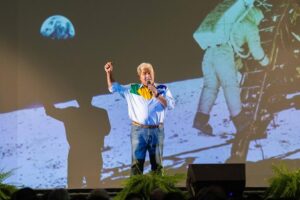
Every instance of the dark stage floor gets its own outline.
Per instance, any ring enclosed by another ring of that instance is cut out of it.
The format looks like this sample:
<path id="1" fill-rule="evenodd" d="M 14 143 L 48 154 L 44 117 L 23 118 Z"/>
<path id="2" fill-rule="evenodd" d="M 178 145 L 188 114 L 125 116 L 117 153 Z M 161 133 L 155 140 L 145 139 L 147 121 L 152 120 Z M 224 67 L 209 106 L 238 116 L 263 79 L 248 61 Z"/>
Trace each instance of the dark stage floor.
<path id="1" fill-rule="evenodd" d="M 263 200 L 266 189 L 267 188 L 256 187 L 258 188 L 252 187 L 250 188 L 245 188 L 244 192 L 243 193 L 243 200 Z M 92 189 L 69 189 L 68 191 L 72 200 L 81 200 L 86 199 L 86 198 Z M 117 193 L 121 191 L 123 189 L 121 188 L 107 188 L 106 190 L 112 199 L 117 195 Z M 36 191 L 38 195 L 39 199 L 43 199 L 46 194 L 52 190 L 50 189 L 46 189 L 48 190 L 36 190 Z M 184 192 L 187 192 L 187 189 L 185 187 L 181 187 L 183 188 L 179 188 Z M 227 199 L 233 200 L 237 199 L 235 198 L 229 198 Z"/>

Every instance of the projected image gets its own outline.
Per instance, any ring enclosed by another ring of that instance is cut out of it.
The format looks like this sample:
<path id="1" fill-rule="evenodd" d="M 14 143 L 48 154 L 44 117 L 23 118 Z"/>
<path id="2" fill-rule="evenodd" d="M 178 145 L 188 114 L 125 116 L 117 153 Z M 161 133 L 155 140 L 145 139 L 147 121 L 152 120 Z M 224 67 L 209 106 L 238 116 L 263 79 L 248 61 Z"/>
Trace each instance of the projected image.
<path id="1" fill-rule="evenodd" d="M 242 65 L 236 66 L 235 59 L 237 59 L 241 62 L 251 56 L 256 61 L 255 65 L 262 65 L 261 70 L 268 67 L 269 59 L 262 47 L 258 27 L 264 17 L 262 11 L 257 7 L 252 5 L 254 1 L 225 1 L 220 4 L 211 12 L 207 16 L 194 34 L 196 40 L 205 51 L 202 64 L 202 68 L 204 77 L 204 83 L 199 102 L 197 113 L 195 117 L 193 126 L 205 134 L 212 135 L 213 131 L 212 127 L 209 123 L 210 112 L 213 106 L 220 87 L 222 87 L 231 118 L 236 130 L 236 139 L 248 135 L 252 135 L 251 130 L 253 114 L 246 110 L 242 106 L 238 76 L 238 70 L 243 67 Z M 237 158 L 233 157 L 229 159 L 235 162 L 241 157 L 240 152 L 235 152 L 234 148 L 231 156 L 237 156 Z M 246 157 L 244 154 L 243 160 L 239 161 L 245 161 Z M 247 46 L 247 50 L 242 48 Z"/>
<path id="2" fill-rule="evenodd" d="M 7 100 L 9 95 L 7 90 L 1 91 L 1 99 L 6 100 L 7 104 L 1 105 L 0 122 L 0 168 L 6 171 L 14 169 L 13 174 L 6 182 L 19 186 L 29 186 L 35 188 L 54 188 L 58 187 L 77 188 L 115 188 L 122 187 L 121 183 L 130 176 L 132 164 L 130 135 L 132 122 L 128 116 L 128 106 L 125 99 L 117 93 L 111 94 L 108 90 L 104 66 L 107 61 L 114 61 L 114 77 L 122 85 L 141 82 L 135 71 L 141 62 L 150 62 L 155 70 L 155 81 L 159 84 L 166 85 L 171 92 L 175 102 L 174 109 L 166 111 L 164 125 L 163 164 L 165 174 L 186 173 L 188 164 L 225 163 L 247 163 L 246 183 L 248 187 L 264 187 L 268 185 L 267 178 L 272 175 L 271 164 L 283 162 L 292 167 L 300 168 L 300 136 L 297 132 L 300 128 L 299 120 L 300 116 L 300 6 L 298 0 L 212 0 L 209 4 L 198 1 L 186 2 L 179 0 L 170 6 L 168 2 L 155 1 L 149 2 L 134 1 L 120 5 L 118 1 L 105 2 L 96 2 L 82 6 L 82 2 L 76 1 L 59 9 L 57 13 L 72 13 L 72 23 L 67 18 L 49 17 L 57 7 L 51 2 L 35 5 L 44 12 L 42 16 L 27 11 L 30 6 L 26 3 L 19 2 L 18 25 L 17 55 L 13 52 L 12 61 L 18 59 L 14 73 L 6 73 L 13 80 L 15 73 L 17 103 L 13 105 L 13 98 Z M 151 165 L 147 154 L 144 166 L 144 173 L 151 171 Z M 75 37 L 75 30 L 72 24 L 76 24 L 76 40 L 69 40 L 68 43 L 54 41 Z M 53 39 L 49 41 L 38 34 Z M 143 12 L 137 12 L 142 6 Z M 41 28 L 41 32 L 32 31 Z M 184 180 L 180 186 L 186 186 Z"/>
<path id="3" fill-rule="evenodd" d="M 247 58 L 250 54 L 263 66 L 269 65 L 269 60 L 261 46 L 258 26 L 263 18 L 262 11 L 250 4 L 246 2 L 238 1 L 226 1 L 222 4 L 219 4 L 205 19 L 194 35 L 199 44 L 205 48 L 205 52 L 202 64 L 202 68 L 204 77 L 204 86 L 201 94 L 197 113 L 194 122 L 194 127 L 206 134 L 212 135 L 213 131 L 208 122 L 210 113 L 220 86 L 223 88 L 225 97 L 232 121 L 238 133 L 245 132 L 250 125 L 250 117 L 242 109 L 242 105 L 240 97 L 240 91 L 238 79 L 238 70 L 235 65 L 234 54 L 237 54 L 241 58 Z M 249 55 L 241 56 L 246 53 L 240 48 L 246 44 L 249 48 Z M 218 41 L 211 38 L 223 38 L 223 40 Z M 232 17 L 232 19 L 227 18 Z"/>
<path id="4" fill-rule="evenodd" d="M 47 38 L 59 40 L 71 39 L 71 38 L 75 37 L 75 29 L 71 21 L 67 18 L 61 15 L 54 15 L 49 17 L 42 23 L 40 30 L 41 35 Z"/>
<path id="5" fill-rule="evenodd" d="M 194 119 L 193 127 L 207 135 L 213 135 L 213 128 L 209 123 L 210 113 L 221 85 L 223 90 L 230 116 L 236 131 L 231 150 L 231 155 L 225 162 L 246 162 L 250 143 L 258 139 L 267 138 L 268 133 L 272 133 L 279 128 L 277 117 L 285 112 L 281 112 L 293 108 L 299 109 L 299 88 L 295 85 L 299 84 L 298 74 L 299 66 L 299 41 L 293 32 L 299 13 L 299 5 L 292 1 L 279 5 L 264 1 L 258 1 L 253 5 L 254 1 L 224 1 L 208 14 L 194 34 L 194 38 L 205 52 L 202 64 L 202 68 L 204 76 L 204 85 L 199 99 L 198 111 Z M 238 85 L 238 70 L 243 73 Z M 287 126 L 286 133 L 291 127 Z M 290 114 L 296 110 L 289 110 Z M 259 144 L 260 148 L 264 144 Z M 261 9 L 265 11 L 264 15 Z"/>

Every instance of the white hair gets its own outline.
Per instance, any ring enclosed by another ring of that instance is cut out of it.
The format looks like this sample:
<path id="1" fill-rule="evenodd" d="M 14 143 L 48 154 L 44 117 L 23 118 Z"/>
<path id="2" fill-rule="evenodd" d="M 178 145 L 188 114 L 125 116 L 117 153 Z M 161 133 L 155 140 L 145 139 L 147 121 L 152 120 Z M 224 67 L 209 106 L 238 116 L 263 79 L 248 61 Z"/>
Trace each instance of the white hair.
<path id="1" fill-rule="evenodd" d="M 149 71 L 151 75 L 152 79 L 154 79 L 154 71 L 153 66 L 149 63 L 141 63 L 137 68 L 137 72 L 139 76 L 141 75 L 142 71 L 146 70 L 150 70 Z"/>

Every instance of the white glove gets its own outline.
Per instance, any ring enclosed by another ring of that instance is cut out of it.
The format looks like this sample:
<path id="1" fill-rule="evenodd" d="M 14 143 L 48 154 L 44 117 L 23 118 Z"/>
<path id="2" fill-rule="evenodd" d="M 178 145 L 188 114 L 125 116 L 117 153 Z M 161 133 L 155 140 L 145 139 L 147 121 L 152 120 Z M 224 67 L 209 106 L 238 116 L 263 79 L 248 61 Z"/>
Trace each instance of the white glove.
<path id="1" fill-rule="evenodd" d="M 268 56 L 265 55 L 263 59 L 260 61 L 259 62 L 261 66 L 265 67 L 269 64 L 269 60 Z"/>

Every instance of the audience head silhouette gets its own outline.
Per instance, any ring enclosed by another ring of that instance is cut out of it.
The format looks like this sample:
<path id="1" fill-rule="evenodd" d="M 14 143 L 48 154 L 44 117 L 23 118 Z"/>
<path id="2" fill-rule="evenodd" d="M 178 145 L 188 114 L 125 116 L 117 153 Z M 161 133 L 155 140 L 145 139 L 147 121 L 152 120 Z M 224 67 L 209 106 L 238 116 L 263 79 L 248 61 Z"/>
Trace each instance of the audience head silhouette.
<path id="1" fill-rule="evenodd" d="M 130 193 L 126 196 L 125 200 L 144 200 L 144 198 L 141 194 L 137 193 Z"/>
<path id="2" fill-rule="evenodd" d="M 28 187 L 26 187 L 18 190 L 13 194 L 11 199 L 14 200 L 36 200 L 38 199 L 36 194 L 34 190 Z"/>
<path id="3" fill-rule="evenodd" d="M 108 194 L 106 190 L 102 189 L 95 189 L 94 191 L 93 189 L 87 198 L 87 200 L 108 200 L 110 199 Z"/>
<path id="4" fill-rule="evenodd" d="M 218 186 L 208 186 L 210 187 L 205 187 L 200 190 L 197 194 L 196 196 L 196 200 L 225 200 L 227 199 L 225 191 L 220 187 Z"/>
<path id="5" fill-rule="evenodd" d="M 51 200 L 70 200 L 70 197 L 67 190 L 65 189 L 54 189 L 56 190 L 52 190 L 48 195 L 48 198 L 46 199 Z"/>

